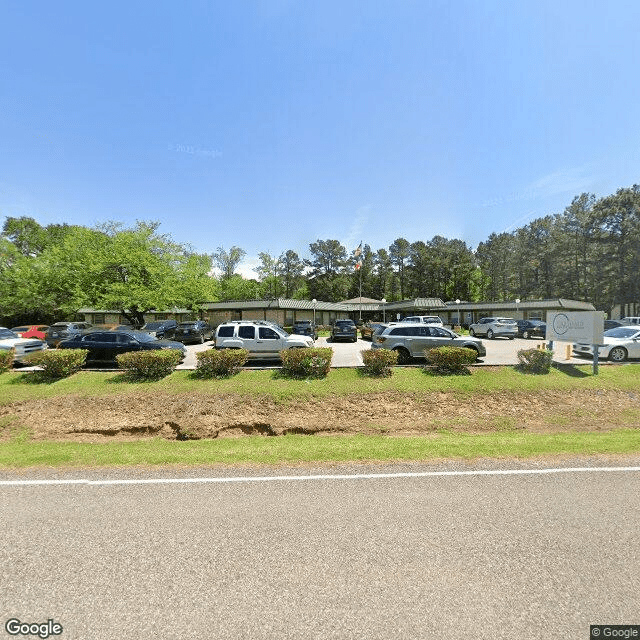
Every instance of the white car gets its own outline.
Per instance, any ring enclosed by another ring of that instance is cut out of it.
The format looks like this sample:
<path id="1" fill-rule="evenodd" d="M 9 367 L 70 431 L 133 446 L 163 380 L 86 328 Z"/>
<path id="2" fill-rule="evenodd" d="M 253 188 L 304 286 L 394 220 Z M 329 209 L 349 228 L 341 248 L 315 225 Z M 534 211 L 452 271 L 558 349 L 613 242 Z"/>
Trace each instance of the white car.
<path id="1" fill-rule="evenodd" d="M 511 318 L 499 317 L 486 317 L 481 319 L 476 323 L 469 325 L 469 336 L 486 336 L 488 340 L 497 337 L 506 337 L 509 339 L 513 339 L 517 336 L 518 326 L 515 320 Z"/>
<path id="2" fill-rule="evenodd" d="M 604 346 L 598 346 L 598 357 L 607 359 L 614 362 L 622 362 L 629 358 L 640 358 L 640 326 L 628 327 L 623 326 L 610 329 L 604 332 L 603 337 Z M 593 345 L 582 343 L 574 343 L 572 348 L 575 355 L 593 357 L 594 354 Z"/>
<path id="3" fill-rule="evenodd" d="M 312 336 L 289 334 L 281 327 L 268 321 L 232 321 L 221 324 L 217 327 L 215 335 L 215 349 L 232 348 L 238 349 L 243 348 L 249 350 L 249 359 L 280 359 L 279 352 L 287 349 L 312 347 L 314 343 Z"/>
<path id="4" fill-rule="evenodd" d="M 46 349 L 46 344 L 42 341 L 37 339 L 23 338 L 19 337 L 16 333 L 7 328 L 0 327 L 0 349 L 6 350 L 15 349 L 15 353 L 14 360 L 21 363 L 29 353 L 40 351 Z"/>
<path id="5" fill-rule="evenodd" d="M 443 320 L 438 316 L 408 316 L 403 319 L 402 322 L 419 322 L 431 325 L 438 326 L 443 326 Z"/>

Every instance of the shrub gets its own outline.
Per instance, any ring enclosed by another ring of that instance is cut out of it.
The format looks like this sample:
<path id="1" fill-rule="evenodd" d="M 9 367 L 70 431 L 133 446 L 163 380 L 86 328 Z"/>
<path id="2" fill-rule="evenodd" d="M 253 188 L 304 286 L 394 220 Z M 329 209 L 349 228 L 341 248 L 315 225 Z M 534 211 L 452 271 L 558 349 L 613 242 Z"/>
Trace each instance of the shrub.
<path id="1" fill-rule="evenodd" d="M 385 349 L 368 349 L 361 352 L 363 358 L 364 368 L 364 372 L 368 375 L 374 376 L 389 377 L 392 375 L 392 366 L 397 364 L 398 356 L 398 352 Z"/>
<path id="2" fill-rule="evenodd" d="M 88 352 L 86 349 L 45 349 L 47 350 L 32 353 L 26 356 L 24 361 L 40 367 L 43 371 L 37 372 L 39 376 L 47 380 L 54 380 L 70 376 L 81 370 L 85 363 Z"/>
<path id="3" fill-rule="evenodd" d="M 522 371 L 528 373 L 541 374 L 545 374 L 549 373 L 552 363 L 553 351 L 542 349 L 524 349 L 518 351 L 517 355 L 519 363 L 518 368 Z"/>
<path id="4" fill-rule="evenodd" d="M 333 352 L 332 348 L 298 348 L 279 351 L 282 361 L 282 372 L 290 376 L 305 378 L 313 377 L 318 378 L 326 376 L 330 369 Z"/>
<path id="5" fill-rule="evenodd" d="M 249 355 L 249 351 L 245 349 L 211 349 L 196 353 L 197 364 L 194 376 L 201 378 L 214 378 L 227 377 L 236 374 L 239 370 L 247 361 Z"/>
<path id="6" fill-rule="evenodd" d="M 182 358 L 182 352 L 176 349 L 160 349 L 154 350 L 128 352 L 117 355 L 116 358 L 119 368 L 126 370 L 132 378 L 146 380 L 158 380 L 170 374 L 175 368 Z"/>
<path id="7" fill-rule="evenodd" d="M 15 349 L 12 348 L 7 350 L 5 349 L 0 349 L 0 373 L 8 371 L 12 366 L 14 359 L 15 353 Z"/>
<path id="8" fill-rule="evenodd" d="M 461 375 L 470 374 L 469 365 L 474 363 L 477 358 L 477 353 L 474 349 L 458 347 L 439 347 L 431 349 L 425 351 L 425 355 L 428 361 L 433 365 L 433 369 L 436 373 Z"/>

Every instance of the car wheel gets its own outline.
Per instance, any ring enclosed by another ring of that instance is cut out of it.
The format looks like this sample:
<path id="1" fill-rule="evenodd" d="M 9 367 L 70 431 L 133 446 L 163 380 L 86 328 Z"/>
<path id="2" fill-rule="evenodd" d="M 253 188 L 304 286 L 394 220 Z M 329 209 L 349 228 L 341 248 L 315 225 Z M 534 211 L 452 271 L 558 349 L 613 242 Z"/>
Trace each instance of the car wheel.
<path id="1" fill-rule="evenodd" d="M 475 333 L 473 329 L 471 328 L 469 328 L 469 336 L 473 337 L 474 335 L 475 337 Z"/>
<path id="2" fill-rule="evenodd" d="M 411 362 L 411 356 L 408 350 L 404 348 L 400 347 L 401 348 L 394 349 L 398 354 L 398 364 L 402 365 L 407 364 Z"/>
<path id="3" fill-rule="evenodd" d="M 525 339 L 529 339 L 530 337 L 530 335 L 528 331 L 526 330 L 524 331 L 523 332 L 522 337 Z"/>
<path id="4" fill-rule="evenodd" d="M 627 358 L 627 354 L 626 350 L 622 347 L 614 347 L 609 353 L 609 360 L 616 362 L 623 362 Z"/>
<path id="5" fill-rule="evenodd" d="M 357 341 L 357 337 L 354 337 L 352 340 L 353 343 L 356 343 Z"/>
<path id="6" fill-rule="evenodd" d="M 204 334 L 200 334 L 200 344 L 204 344 L 205 340 Z"/>
<path id="7" fill-rule="evenodd" d="M 494 333 L 490 328 L 487 332 L 487 339 L 488 339 L 492 340 L 494 337 Z"/>

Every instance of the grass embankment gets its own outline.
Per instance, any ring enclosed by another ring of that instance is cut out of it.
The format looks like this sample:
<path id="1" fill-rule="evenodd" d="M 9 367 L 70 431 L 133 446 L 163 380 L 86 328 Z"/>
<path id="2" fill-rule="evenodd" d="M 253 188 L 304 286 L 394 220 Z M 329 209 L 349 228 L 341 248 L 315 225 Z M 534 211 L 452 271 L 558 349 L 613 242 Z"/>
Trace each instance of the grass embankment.
<path id="1" fill-rule="evenodd" d="M 152 438 L 129 442 L 91 443 L 30 441 L 28 429 L 22 430 L 10 419 L 0 420 L 0 430 L 11 427 L 14 437 L 0 444 L 0 467 L 138 465 L 182 464 L 189 465 L 216 464 L 267 464 L 364 460 L 426 460 L 439 458 L 526 457 L 549 455 L 627 454 L 640 452 L 640 430 L 626 427 L 601 432 L 591 431 L 553 433 L 501 432 L 466 434 L 441 429 L 424 436 L 362 435 L 323 436 L 289 435 L 278 437 L 253 436 L 240 438 L 190 441 L 184 442 Z M 85 372 L 51 384 L 33 384 L 28 373 L 11 372 L 0 376 L 0 404 L 63 396 L 82 398 L 110 396 L 116 404 L 118 396 L 129 394 L 175 394 L 236 395 L 269 398 L 284 405 L 309 398 L 331 400 L 336 397 L 390 392 L 411 394 L 452 393 L 470 403 L 481 404 L 487 395 L 533 393 L 584 390 L 595 392 L 619 391 L 640 396 L 640 366 L 602 367 L 598 376 L 591 375 L 590 366 L 553 369 L 548 376 L 521 375 L 512 368 L 476 369 L 472 376 L 438 377 L 425 375 L 420 369 L 396 369 L 389 379 L 370 379 L 354 369 L 333 370 L 324 380 L 290 380 L 273 371 L 244 371 L 229 380 L 198 381 L 185 371 L 176 372 L 163 380 L 151 383 L 126 382 L 120 373 Z"/>

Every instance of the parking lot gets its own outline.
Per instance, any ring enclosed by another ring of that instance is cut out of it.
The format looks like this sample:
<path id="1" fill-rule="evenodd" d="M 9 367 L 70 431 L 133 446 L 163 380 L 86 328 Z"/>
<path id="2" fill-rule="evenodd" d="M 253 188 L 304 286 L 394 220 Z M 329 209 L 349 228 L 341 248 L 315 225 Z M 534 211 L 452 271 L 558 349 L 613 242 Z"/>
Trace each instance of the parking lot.
<path id="1" fill-rule="evenodd" d="M 483 340 L 488 354 L 476 363 L 480 365 L 513 365 L 518 364 L 517 352 L 522 349 L 531 349 L 543 344 L 544 340 L 536 339 L 527 340 L 519 338 L 511 340 L 500 338 L 492 340 Z M 331 347 L 333 351 L 332 368 L 363 366 L 361 351 L 371 349 L 371 341 L 358 339 L 357 343 L 350 343 L 342 342 L 334 343 L 321 336 L 314 344 L 318 347 Z M 561 363 L 578 364 L 589 364 L 591 359 L 575 358 L 570 353 L 571 343 L 555 342 L 554 347 L 554 361 Z M 212 342 L 187 346 L 187 356 L 178 369 L 194 369 L 196 365 L 196 352 L 212 348 Z M 263 363 L 255 363 L 254 366 L 263 366 L 268 367 L 279 366 L 279 362 L 265 362 Z M 567 359 L 567 347 L 570 351 Z"/>

